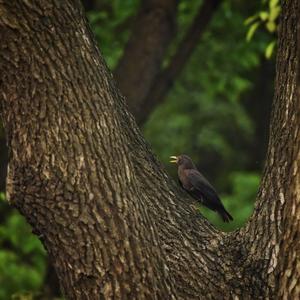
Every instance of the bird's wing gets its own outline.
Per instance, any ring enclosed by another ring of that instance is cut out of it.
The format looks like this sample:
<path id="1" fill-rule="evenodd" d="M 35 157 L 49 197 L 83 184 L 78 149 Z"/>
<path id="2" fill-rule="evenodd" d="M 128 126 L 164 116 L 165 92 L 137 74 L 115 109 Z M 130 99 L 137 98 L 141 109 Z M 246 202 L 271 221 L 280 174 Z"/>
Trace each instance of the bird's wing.
<path id="1" fill-rule="evenodd" d="M 216 207 L 223 206 L 215 190 L 212 186 L 207 180 L 199 171 L 193 169 L 191 170 L 187 170 L 186 173 L 187 179 L 192 187 L 189 191 L 196 196 L 204 198 L 202 201 L 207 207 L 213 206 L 210 208 L 215 209 Z"/>
<path id="2" fill-rule="evenodd" d="M 187 178 L 191 184 L 195 189 L 206 190 L 210 190 L 216 193 L 216 192 L 213 187 L 203 175 L 198 171 L 194 169 L 188 169 L 190 170 L 186 170 L 186 174 Z"/>

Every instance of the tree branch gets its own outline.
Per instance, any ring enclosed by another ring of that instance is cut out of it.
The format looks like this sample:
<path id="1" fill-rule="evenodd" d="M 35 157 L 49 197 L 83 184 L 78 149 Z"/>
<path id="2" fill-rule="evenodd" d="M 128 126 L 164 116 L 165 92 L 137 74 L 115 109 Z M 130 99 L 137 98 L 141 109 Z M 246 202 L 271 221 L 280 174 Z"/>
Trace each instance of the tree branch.
<path id="1" fill-rule="evenodd" d="M 141 100 L 139 114 L 135 115 L 138 124 L 140 125 L 144 124 L 147 119 L 156 106 L 164 100 L 167 94 L 188 60 L 192 52 L 199 42 L 202 36 L 214 13 L 222 1 L 220 0 L 205 0 L 194 19 L 192 24 L 180 44 L 175 54 L 172 58 L 168 66 L 158 74 L 149 91 L 145 98 Z"/>
<path id="2" fill-rule="evenodd" d="M 139 115 L 142 107 L 141 102 L 149 92 L 153 82 L 159 72 L 167 49 L 174 35 L 177 4 L 178 0 L 144 0 L 138 13 L 135 21 L 133 25 L 131 36 L 125 48 L 124 53 L 117 66 L 114 74 L 119 87 L 126 98 L 130 111 L 137 116 Z"/>

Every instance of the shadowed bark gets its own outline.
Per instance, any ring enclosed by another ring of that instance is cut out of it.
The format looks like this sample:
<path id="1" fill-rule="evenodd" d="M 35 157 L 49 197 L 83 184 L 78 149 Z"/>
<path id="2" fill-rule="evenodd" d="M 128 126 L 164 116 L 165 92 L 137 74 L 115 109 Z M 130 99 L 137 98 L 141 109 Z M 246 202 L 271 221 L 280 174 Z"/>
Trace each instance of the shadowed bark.
<path id="1" fill-rule="evenodd" d="M 190 207 L 192 200 L 177 187 L 151 152 L 124 103 L 93 41 L 78 1 L 47 1 L 5 1 L 0 4 L 0 32 L 2 39 L 0 46 L 0 109 L 10 150 L 7 195 L 10 203 L 19 209 L 39 236 L 52 259 L 66 297 L 74 299 L 260 299 L 280 297 L 287 299 L 299 299 L 299 218 L 300 211 L 299 198 L 299 83 L 297 71 L 300 55 L 297 51 L 297 0 L 283 2 L 283 21 L 280 31 L 276 86 L 267 161 L 254 213 L 245 227 L 228 235 L 218 231 Z"/>
<path id="2" fill-rule="evenodd" d="M 44 279 L 44 283 L 41 292 L 43 295 L 43 300 L 52 299 L 58 298 L 61 297 L 61 293 L 59 283 L 58 276 L 57 278 L 56 272 L 53 266 L 49 260 L 48 258 L 47 260 L 47 264 L 45 277 Z"/>

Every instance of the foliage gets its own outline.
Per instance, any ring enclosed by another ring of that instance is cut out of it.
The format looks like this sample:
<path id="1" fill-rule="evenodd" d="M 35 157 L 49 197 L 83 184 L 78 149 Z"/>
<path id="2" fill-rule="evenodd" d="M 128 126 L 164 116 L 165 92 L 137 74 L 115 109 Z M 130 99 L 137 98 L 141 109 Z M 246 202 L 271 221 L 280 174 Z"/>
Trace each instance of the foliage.
<path id="1" fill-rule="evenodd" d="M 22 216 L 16 211 L 11 211 L 6 201 L 0 201 L 0 214 L 2 217 L 0 228 L 0 299 L 8 299 L 18 291 L 30 291 L 29 295 L 34 291 L 38 291 L 43 282 L 43 275 L 45 271 L 45 259 L 46 253 L 37 237 L 31 233 L 31 229 Z M 25 299 L 24 297 L 18 298 L 16 294 L 14 299 Z M 1 198 L 3 198 L 3 193 L 1 193 Z"/>
<path id="2" fill-rule="evenodd" d="M 5 199 L 5 194 L 2 192 L 0 192 L 0 201 L 4 201 Z"/>
<path id="3" fill-rule="evenodd" d="M 250 41 L 259 27 L 264 26 L 267 31 L 272 34 L 275 34 L 277 30 L 277 25 L 279 16 L 281 11 L 280 2 L 279 0 L 264 0 L 262 2 L 263 6 L 262 10 L 259 11 L 255 14 L 247 18 L 244 23 L 249 27 L 246 37 L 246 41 Z M 274 38 L 268 45 L 265 49 L 265 54 L 266 58 L 270 59 L 273 53 L 274 53 L 274 49 L 276 45 L 276 41 Z"/>

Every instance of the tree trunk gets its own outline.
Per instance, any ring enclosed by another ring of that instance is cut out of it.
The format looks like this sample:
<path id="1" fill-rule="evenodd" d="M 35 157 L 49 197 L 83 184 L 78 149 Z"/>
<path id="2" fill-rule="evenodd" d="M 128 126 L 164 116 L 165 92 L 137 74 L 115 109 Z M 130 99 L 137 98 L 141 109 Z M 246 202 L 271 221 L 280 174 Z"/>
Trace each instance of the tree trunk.
<path id="1" fill-rule="evenodd" d="M 299 165 L 299 90 L 297 40 L 298 5 L 296 0 L 284 1 L 282 24 L 280 32 L 276 87 L 267 160 L 254 214 L 245 227 L 235 232 L 227 234 L 218 231 L 190 207 L 192 201 L 169 177 L 151 152 L 126 107 L 93 41 L 79 2 L 75 1 L 0 1 L 0 78 L 1 112 L 10 151 L 7 190 L 8 199 L 26 218 L 42 241 L 52 259 L 66 297 L 70 299 L 257 299 L 270 298 L 299 299 L 299 263 Z"/>

